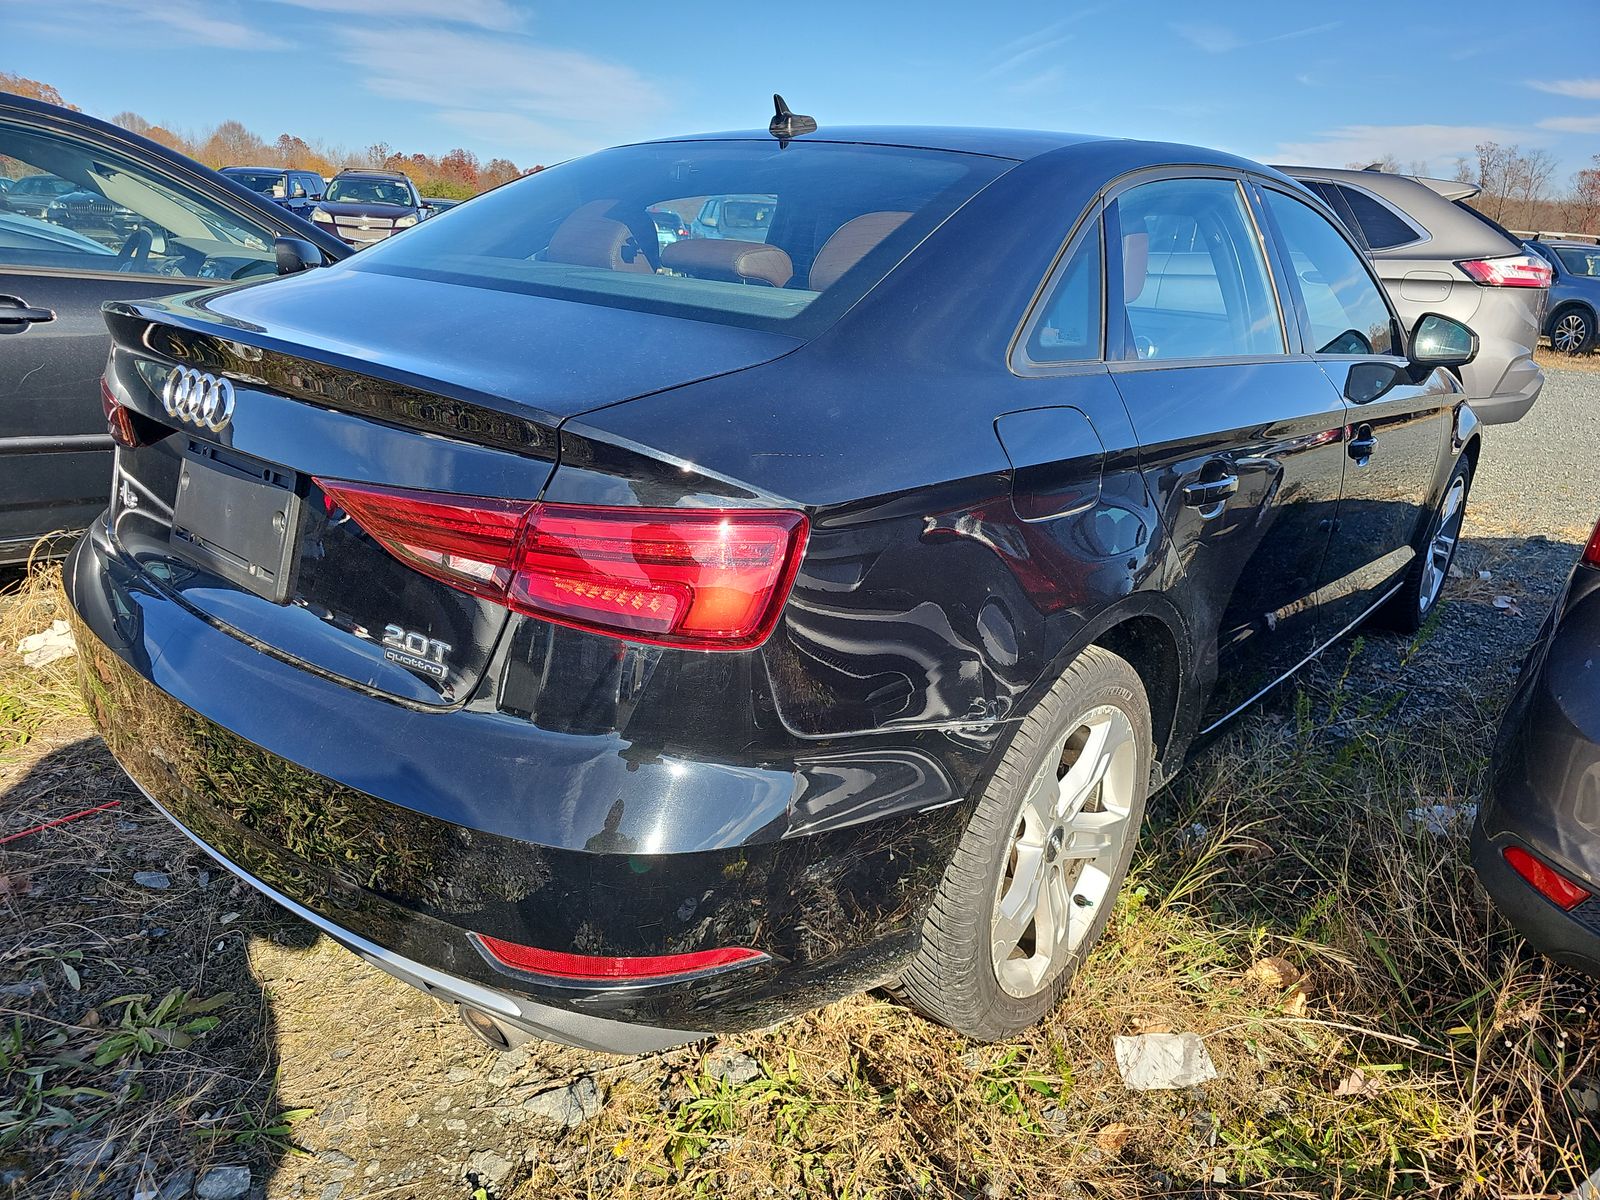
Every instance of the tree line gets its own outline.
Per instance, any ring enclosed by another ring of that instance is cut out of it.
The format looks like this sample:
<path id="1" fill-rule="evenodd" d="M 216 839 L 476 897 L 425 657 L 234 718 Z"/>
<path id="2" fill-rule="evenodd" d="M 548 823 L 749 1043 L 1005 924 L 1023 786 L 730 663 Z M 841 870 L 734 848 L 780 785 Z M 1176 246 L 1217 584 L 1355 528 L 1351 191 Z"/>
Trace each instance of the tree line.
<path id="1" fill-rule="evenodd" d="M 1478 194 L 1467 200 L 1473 207 L 1506 228 L 1535 231 L 1600 234 L 1600 154 L 1591 157 L 1591 165 L 1575 172 L 1561 187 L 1556 184 L 1557 161 L 1547 150 L 1486 141 L 1477 145 L 1472 156 L 1457 156 L 1447 178 L 1479 188 Z M 1348 166 L 1423 176 L 1433 175 L 1426 161 L 1414 161 L 1404 165 L 1391 153 L 1375 163 L 1352 163 Z"/>
<path id="2" fill-rule="evenodd" d="M 424 196 L 465 199 L 526 174 L 544 169 L 542 165 L 523 168 L 503 156 L 483 162 L 472 151 L 458 147 L 438 156 L 398 150 L 382 142 L 355 150 L 285 132 L 270 141 L 231 118 L 203 131 L 182 132 L 151 122 L 136 112 L 124 111 L 109 119 L 112 123 L 211 166 L 266 166 L 310 170 L 328 178 L 344 167 L 390 169 L 409 175 Z M 74 109 L 52 85 L 0 71 L 0 90 Z"/>

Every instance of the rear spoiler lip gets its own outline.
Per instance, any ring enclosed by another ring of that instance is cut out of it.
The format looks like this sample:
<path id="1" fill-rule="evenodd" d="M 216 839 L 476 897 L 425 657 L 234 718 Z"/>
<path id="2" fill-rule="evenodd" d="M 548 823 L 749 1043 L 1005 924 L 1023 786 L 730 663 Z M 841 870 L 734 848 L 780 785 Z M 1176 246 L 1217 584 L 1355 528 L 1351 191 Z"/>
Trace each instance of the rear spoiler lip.
<path id="1" fill-rule="evenodd" d="M 1469 182 L 1410 175 L 1398 176 L 1409 179 L 1424 186 L 1449 201 L 1466 200 L 1481 193 L 1482 189 L 1477 185 Z M 1274 165 L 1273 169 L 1303 182 L 1301 175 L 1316 177 L 1324 175 L 1331 180 L 1335 174 L 1341 176 L 1358 175 L 1369 169 L 1336 168 L 1295 165 Z M 1374 174 L 1388 174 L 1385 172 L 1369 171 Z"/>

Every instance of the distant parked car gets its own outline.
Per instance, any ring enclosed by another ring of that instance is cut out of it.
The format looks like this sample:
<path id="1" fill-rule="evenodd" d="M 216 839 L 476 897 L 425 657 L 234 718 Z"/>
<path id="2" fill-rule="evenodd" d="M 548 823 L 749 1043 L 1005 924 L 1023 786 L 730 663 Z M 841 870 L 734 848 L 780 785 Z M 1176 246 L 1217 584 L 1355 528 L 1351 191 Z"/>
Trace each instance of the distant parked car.
<path id="1" fill-rule="evenodd" d="M 76 190 L 77 184 L 49 173 L 36 173 L 17 178 L 5 193 L 4 202 L 6 209 L 19 215 L 45 221 L 49 204 L 59 197 Z"/>
<path id="2" fill-rule="evenodd" d="M 433 215 L 458 206 L 462 201 L 455 199 L 435 197 L 423 197 L 423 204 Z"/>
<path id="3" fill-rule="evenodd" d="M 321 202 L 311 209 L 311 219 L 349 244 L 360 247 L 387 238 L 396 232 L 417 225 L 431 210 L 404 173 L 378 170 L 348 169 L 338 173 L 328 184 Z"/>
<path id="4" fill-rule="evenodd" d="M 1502 914 L 1544 955 L 1600 976 L 1600 673 L 1594 662 L 1600 655 L 1600 529 L 1597 525 L 1526 660 L 1497 738 L 1489 790 L 1476 819 L 1472 840 L 1472 858 L 1479 877 Z"/>
<path id="5" fill-rule="evenodd" d="M 234 166 L 222 168 L 220 174 L 233 179 L 277 204 L 301 216 L 309 216 L 316 202 L 322 198 L 325 188 L 324 179 L 318 174 L 311 171 L 265 167 Z"/>
<path id="6" fill-rule="evenodd" d="M 19 176 L 0 205 L 0 564 L 25 559 L 42 536 L 54 532 L 78 533 L 106 504 L 111 484 L 113 441 L 94 379 L 105 363 L 110 343 L 101 312 L 101 303 L 170 294 L 276 272 L 275 238 L 290 237 L 311 243 L 311 252 L 329 263 L 350 253 L 341 242 L 232 181 L 173 151 L 83 114 L 0 92 L 0 164 L 34 172 L 48 164 L 51 173 Z"/>
<path id="7" fill-rule="evenodd" d="M 0 175 L 0 197 L 9 191 L 16 181 L 16 180 L 8 176 Z"/>
<path id="8" fill-rule="evenodd" d="M 1569 355 L 1587 354 L 1595 348 L 1597 330 L 1600 326 L 1600 245 L 1573 240 L 1540 239 L 1527 243 L 1528 247 L 1544 257 L 1551 265 L 1553 274 L 1543 331 L 1556 352 Z"/>
<path id="9" fill-rule="evenodd" d="M 1472 184 L 1418 178 L 1374 171 L 1289 166 L 1280 168 L 1325 200 L 1365 245 L 1402 318 L 1410 323 L 1429 311 L 1448 315 L 1470 326 L 1479 337 L 1479 356 L 1461 371 L 1461 379 L 1475 411 L 1485 424 L 1518 421 L 1532 407 L 1543 385 L 1543 372 L 1533 359 L 1551 273 L 1544 259 L 1528 251 L 1515 237 L 1465 202 L 1480 190 Z"/>
<path id="10" fill-rule="evenodd" d="M 671 210 L 650 209 L 648 213 L 656 228 L 659 245 L 663 247 L 690 236 L 690 231 L 682 216 Z"/>
<path id="11" fill-rule="evenodd" d="M 692 237 L 765 242 L 776 205 L 777 196 L 762 194 L 715 196 L 706 199 L 691 225 Z"/>

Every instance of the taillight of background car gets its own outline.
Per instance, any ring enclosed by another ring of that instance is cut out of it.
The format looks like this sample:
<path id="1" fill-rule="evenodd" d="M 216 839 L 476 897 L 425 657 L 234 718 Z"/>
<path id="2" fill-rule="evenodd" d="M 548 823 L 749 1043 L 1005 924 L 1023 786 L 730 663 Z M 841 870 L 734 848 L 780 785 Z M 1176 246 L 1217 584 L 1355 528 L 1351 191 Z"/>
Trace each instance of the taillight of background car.
<path id="1" fill-rule="evenodd" d="M 1553 280 L 1553 269 L 1541 256 L 1526 253 L 1501 257 L 1461 261 L 1456 264 L 1480 285 L 1497 287 L 1548 288 Z"/>
<path id="2" fill-rule="evenodd" d="M 708 650 L 739 650 L 757 647 L 769 636 L 791 588 L 805 544 L 809 524 L 803 513 L 769 509 L 673 509 L 592 507 L 452 495 L 318 479 L 327 498 L 398 559 L 448 585 L 555 623 L 653 644 Z"/>

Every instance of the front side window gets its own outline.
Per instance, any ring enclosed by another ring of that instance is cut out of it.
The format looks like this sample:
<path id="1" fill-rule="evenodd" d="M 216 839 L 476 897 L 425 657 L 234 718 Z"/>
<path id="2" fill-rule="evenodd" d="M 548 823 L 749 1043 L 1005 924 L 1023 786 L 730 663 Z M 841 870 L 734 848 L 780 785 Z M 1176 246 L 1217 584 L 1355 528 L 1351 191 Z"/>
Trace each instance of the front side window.
<path id="1" fill-rule="evenodd" d="M 1184 178 L 1157 181 L 1132 188 L 1115 201 L 1122 267 L 1126 359 L 1176 360 L 1284 354 L 1286 349 L 1282 325 L 1258 235 L 1235 180 Z"/>
<path id="2" fill-rule="evenodd" d="M 1299 200 L 1272 189 L 1263 189 L 1268 209 L 1279 227 L 1283 250 L 1306 308 L 1309 327 L 1308 347 L 1313 353 L 1345 355 L 1391 355 L 1400 353 L 1393 319 L 1378 287 L 1360 255 L 1326 218 Z"/>
<path id="3" fill-rule="evenodd" d="M 612 149 L 559 165 L 483 194 L 449 222 L 425 222 L 405 237 L 375 244 L 348 262 L 351 269 L 395 274 L 809 336 L 884 276 L 898 259 L 977 190 L 1014 165 L 1010 160 L 934 150 L 797 140 L 783 147 L 772 139 L 649 143 Z M 670 239 L 658 237 L 656 220 L 661 212 L 694 218 Z"/>
<path id="4" fill-rule="evenodd" d="M 1027 342 L 1027 357 L 1037 363 L 1097 361 L 1101 353 L 1102 274 L 1099 223 L 1095 222 L 1080 239 L 1047 300 Z"/>
<path id="5" fill-rule="evenodd" d="M 264 172 L 230 171 L 226 175 L 249 189 L 269 198 L 283 198 L 285 191 L 285 176 L 281 173 L 268 171 Z"/>
<path id="6" fill-rule="evenodd" d="M 1570 275 L 1593 277 L 1600 275 L 1600 247 L 1585 248 L 1567 247 L 1550 247 Z"/>
<path id="7" fill-rule="evenodd" d="M 204 279 L 235 279 L 273 272 L 272 233 L 220 207 L 209 198 L 141 164 L 76 137 L 0 121 L 0 172 L 16 181 L 0 195 L 0 264 L 13 267 L 94 271 Z"/>

